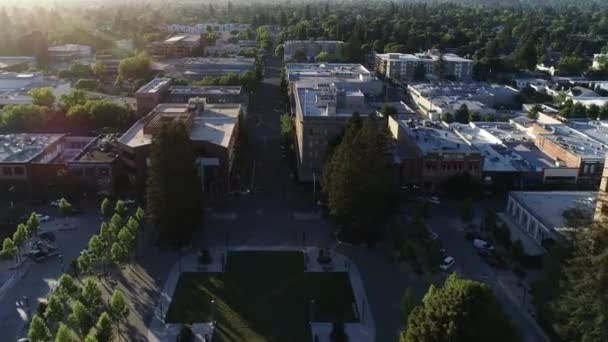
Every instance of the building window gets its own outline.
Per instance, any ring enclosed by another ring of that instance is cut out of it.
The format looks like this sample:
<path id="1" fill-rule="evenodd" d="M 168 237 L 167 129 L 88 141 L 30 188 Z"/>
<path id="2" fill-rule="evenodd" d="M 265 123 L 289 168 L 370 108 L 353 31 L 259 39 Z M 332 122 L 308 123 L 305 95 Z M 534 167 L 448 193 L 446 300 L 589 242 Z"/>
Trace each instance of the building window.
<path id="1" fill-rule="evenodd" d="M 3 167 L 3 175 L 8 176 L 12 175 L 12 168 L 10 167 Z"/>
<path id="2" fill-rule="evenodd" d="M 309 134 L 310 136 L 314 136 L 314 129 L 310 128 L 309 130 Z"/>
<path id="3" fill-rule="evenodd" d="M 15 167 L 14 170 L 15 175 L 19 175 L 20 176 L 24 175 L 24 168 L 22 167 Z"/>
<path id="4" fill-rule="evenodd" d="M 95 176 L 95 169 L 92 167 L 87 167 L 85 170 L 85 174 L 87 177 L 91 177 Z"/>

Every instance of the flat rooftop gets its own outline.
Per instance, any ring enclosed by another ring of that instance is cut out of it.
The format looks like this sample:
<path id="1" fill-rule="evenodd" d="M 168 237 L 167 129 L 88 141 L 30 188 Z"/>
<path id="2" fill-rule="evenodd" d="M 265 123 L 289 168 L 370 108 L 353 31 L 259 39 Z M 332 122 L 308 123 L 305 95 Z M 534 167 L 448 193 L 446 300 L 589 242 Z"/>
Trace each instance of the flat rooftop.
<path id="1" fill-rule="evenodd" d="M 182 65 L 186 68 L 217 68 L 217 66 L 222 66 L 227 65 L 234 66 L 238 65 L 246 67 L 252 67 L 255 62 L 254 58 L 239 57 L 235 58 L 221 57 L 194 57 L 192 58 L 186 58 L 176 61 L 176 64 Z"/>
<path id="2" fill-rule="evenodd" d="M 53 52 L 74 52 L 82 50 L 90 50 L 91 48 L 90 46 L 75 44 L 64 44 L 66 45 L 53 46 L 48 48 L 48 51 Z"/>
<path id="3" fill-rule="evenodd" d="M 200 41 L 200 35 L 179 35 L 177 36 L 173 36 L 169 38 L 165 39 L 163 43 L 168 44 L 194 44 Z"/>
<path id="4" fill-rule="evenodd" d="M 368 76 L 372 76 L 369 70 L 360 64 L 336 63 L 288 63 L 286 65 L 289 81 L 295 81 L 307 77 L 335 77 L 343 79 L 346 78 L 357 78 L 361 75 Z"/>
<path id="5" fill-rule="evenodd" d="M 582 121 L 575 120 L 571 120 L 567 122 L 566 121 L 566 125 L 594 139 L 603 144 L 608 144 L 608 121 L 596 121 L 580 120 Z"/>
<path id="6" fill-rule="evenodd" d="M 561 229 L 567 227 L 567 223 L 563 215 L 564 211 L 574 208 L 579 208 L 591 218 L 593 217 L 598 192 L 592 191 L 512 191 L 510 194 L 520 203 L 527 208 L 530 213 L 549 228 L 557 232 Z"/>
<path id="7" fill-rule="evenodd" d="M 428 120 L 400 120 L 399 124 L 402 129 L 424 154 L 435 153 L 462 153 L 466 154 L 479 152 L 476 148 L 470 145 L 464 140 L 450 130 L 443 127 L 440 123 L 435 123 Z"/>
<path id="8" fill-rule="evenodd" d="M 242 86 L 172 86 L 169 90 L 170 94 L 185 94 L 208 95 L 239 95 L 242 91 Z"/>
<path id="9" fill-rule="evenodd" d="M 539 125 L 551 133 L 549 134 L 543 134 L 544 137 L 559 145 L 564 149 L 587 160 L 594 160 L 602 162 L 605 160 L 606 154 L 608 151 L 608 146 L 604 143 L 600 142 L 594 138 L 592 138 L 571 127 L 561 124 L 543 124 Z"/>
<path id="10" fill-rule="evenodd" d="M 61 139 L 65 135 L 61 134 L 39 134 L 20 133 L 16 134 L 10 134 L 0 135 L 0 163 L 25 163 L 30 161 L 41 153 L 52 144 Z"/>
<path id="11" fill-rule="evenodd" d="M 23 56 L 0 56 L 0 69 L 10 67 L 14 65 L 33 63 L 35 62 L 35 57 Z"/>
<path id="12" fill-rule="evenodd" d="M 473 95 L 492 95 L 496 93 L 503 92 L 517 93 L 518 92 L 503 85 L 491 84 L 483 82 L 471 82 L 467 83 L 461 82 L 451 82 L 445 83 L 422 83 L 409 85 L 408 88 L 411 88 L 415 90 L 425 97 L 438 97 L 442 96 L 457 97 L 455 96 L 466 97 Z"/>
<path id="13" fill-rule="evenodd" d="M 335 113 L 330 113 L 332 110 L 328 111 L 328 106 L 324 101 L 317 102 L 317 97 L 326 95 L 321 90 L 312 88 L 297 88 L 298 98 L 296 105 L 300 106 L 303 116 L 308 117 L 348 117 L 352 116 L 354 112 L 358 112 L 363 116 L 368 114 L 372 110 L 367 105 L 351 107 L 350 108 L 336 107 L 336 99 L 332 98 L 333 105 L 329 105 L 331 107 L 335 107 Z M 351 96 L 365 96 L 360 92 L 361 91 L 349 94 Z"/>
<path id="14" fill-rule="evenodd" d="M 155 78 L 140 88 L 136 93 L 137 94 L 147 94 L 145 93 L 152 94 L 157 93 L 158 91 L 169 83 L 172 82 L 172 78 Z"/>

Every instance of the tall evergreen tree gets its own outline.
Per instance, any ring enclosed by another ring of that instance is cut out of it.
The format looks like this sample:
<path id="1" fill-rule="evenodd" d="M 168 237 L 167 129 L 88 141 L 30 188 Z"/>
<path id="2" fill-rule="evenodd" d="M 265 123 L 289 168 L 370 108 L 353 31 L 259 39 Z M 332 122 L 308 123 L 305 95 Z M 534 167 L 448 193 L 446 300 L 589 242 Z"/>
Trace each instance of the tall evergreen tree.
<path id="1" fill-rule="evenodd" d="M 153 142 L 151 150 L 151 162 L 147 186 L 147 201 L 148 207 L 146 211 L 152 223 L 160 229 L 161 239 L 165 239 L 175 245 L 182 245 L 188 242 L 193 232 L 199 224 L 201 216 L 201 204 L 202 200 L 201 187 L 198 171 L 195 161 L 195 153 L 185 126 L 181 123 L 163 125 L 160 132 Z"/>

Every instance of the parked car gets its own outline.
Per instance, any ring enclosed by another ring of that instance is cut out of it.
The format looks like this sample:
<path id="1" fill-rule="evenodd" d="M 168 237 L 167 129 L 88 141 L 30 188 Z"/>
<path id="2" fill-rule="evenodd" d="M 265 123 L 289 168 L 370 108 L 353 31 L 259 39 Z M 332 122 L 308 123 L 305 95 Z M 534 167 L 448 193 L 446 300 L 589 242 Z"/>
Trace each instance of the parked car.
<path id="1" fill-rule="evenodd" d="M 428 201 L 429 202 L 435 204 L 439 204 L 441 203 L 439 199 L 437 197 L 433 196 L 432 196 L 427 199 Z"/>
<path id="2" fill-rule="evenodd" d="M 46 222 L 50 221 L 51 217 L 48 215 L 36 214 L 36 217 L 37 215 L 39 221 L 42 222 Z"/>
<path id="3" fill-rule="evenodd" d="M 455 263 L 455 259 L 453 257 L 449 256 L 445 258 L 440 265 L 440 269 L 444 271 L 448 271 Z"/>
<path id="4" fill-rule="evenodd" d="M 55 234 L 51 232 L 43 232 L 39 234 L 39 236 L 40 238 L 48 241 L 53 242 L 56 240 Z"/>
<path id="5" fill-rule="evenodd" d="M 41 262 L 46 259 L 47 255 L 48 254 L 39 249 L 34 249 L 30 251 L 29 256 L 36 262 Z"/>
<path id="6" fill-rule="evenodd" d="M 436 240 L 438 238 L 438 234 L 434 232 L 429 230 L 429 236 L 432 240 Z"/>
<path id="7" fill-rule="evenodd" d="M 444 258 L 446 258 L 448 256 L 447 253 L 447 249 L 443 248 L 440 248 L 440 255 Z"/>
<path id="8" fill-rule="evenodd" d="M 53 201 L 49 204 L 52 206 L 59 206 L 59 204 L 61 200 L 62 199 L 58 199 Z"/>
<path id="9" fill-rule="evenodd" d="M 476 237 L 473 241 L 473 246 L 478 249 L 481 250 L 495 251 L 494 250 L 494 246 L 484 240 L 477 238 Z"/>

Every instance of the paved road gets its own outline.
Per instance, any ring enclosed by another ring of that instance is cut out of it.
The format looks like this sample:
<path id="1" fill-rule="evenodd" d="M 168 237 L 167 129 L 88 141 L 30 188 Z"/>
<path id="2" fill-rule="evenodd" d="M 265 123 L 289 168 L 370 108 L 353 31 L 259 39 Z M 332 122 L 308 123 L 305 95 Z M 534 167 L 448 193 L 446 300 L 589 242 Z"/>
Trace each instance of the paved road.
<path id="1" fill-rule="evenodd" d="M 64 270 L 61 265 L 59 258 L 55 257 L 46 260 L 41 263 L 26 262 L 20 272 L 19 278 L 0 296 L 0 329 L 2 333 L 0 340 L 5 341 L 13 341 L 27 334 L 27 327 L 31 315 L 35 314 L 38 301 L 46 297 Z M 87 245 L 90 238 L 99 228 L 100 222 L 96 210 L 92 208 L 85 213 L 69 220 L 75 222 L 76 229 L 68 231 L 55 231 L 58 253 L 63 255 L 64 268 L 68 266 L 71 261 L 79 255 L 83 248 Z M 40 213 L 55 216 L 49 223 L 42 223 L 41 228 L 44 229 L 58 224 L 62 225 L 65 219 L 57 217 L 57 208 L 43 208 Z M 22 299 L 25 295 L 29 298 L 30 316 Z"/>
<path id="2" fill-rule="evenodd" d="M 527 304 L 522 303 L 526 298 L 523 293 L 523 289 L 514 286 L 515 278 L 510 271 L 497 271 L 485 263 L 476 253 L 470 242 L 464 238 L 463 224 L 459 217 L 459 212 L 452 203 L 443 203 L 433 207 L 434 214 L 429 222 L 430 228 L 438 234 L 440 240 L 447 250 L 449 255 L 453 256 L 456 260 L 455 271 L 469 278 L 484 282 L 490 286 L 494 291 L 498 301 L 513 323 L 522 334 L 525 341 L 535 342 L 548 341 L 542 330 L 535 321 L 527 312 Z M 478 208 L 476 222 L 480 223 L 484 211 Z"/>

